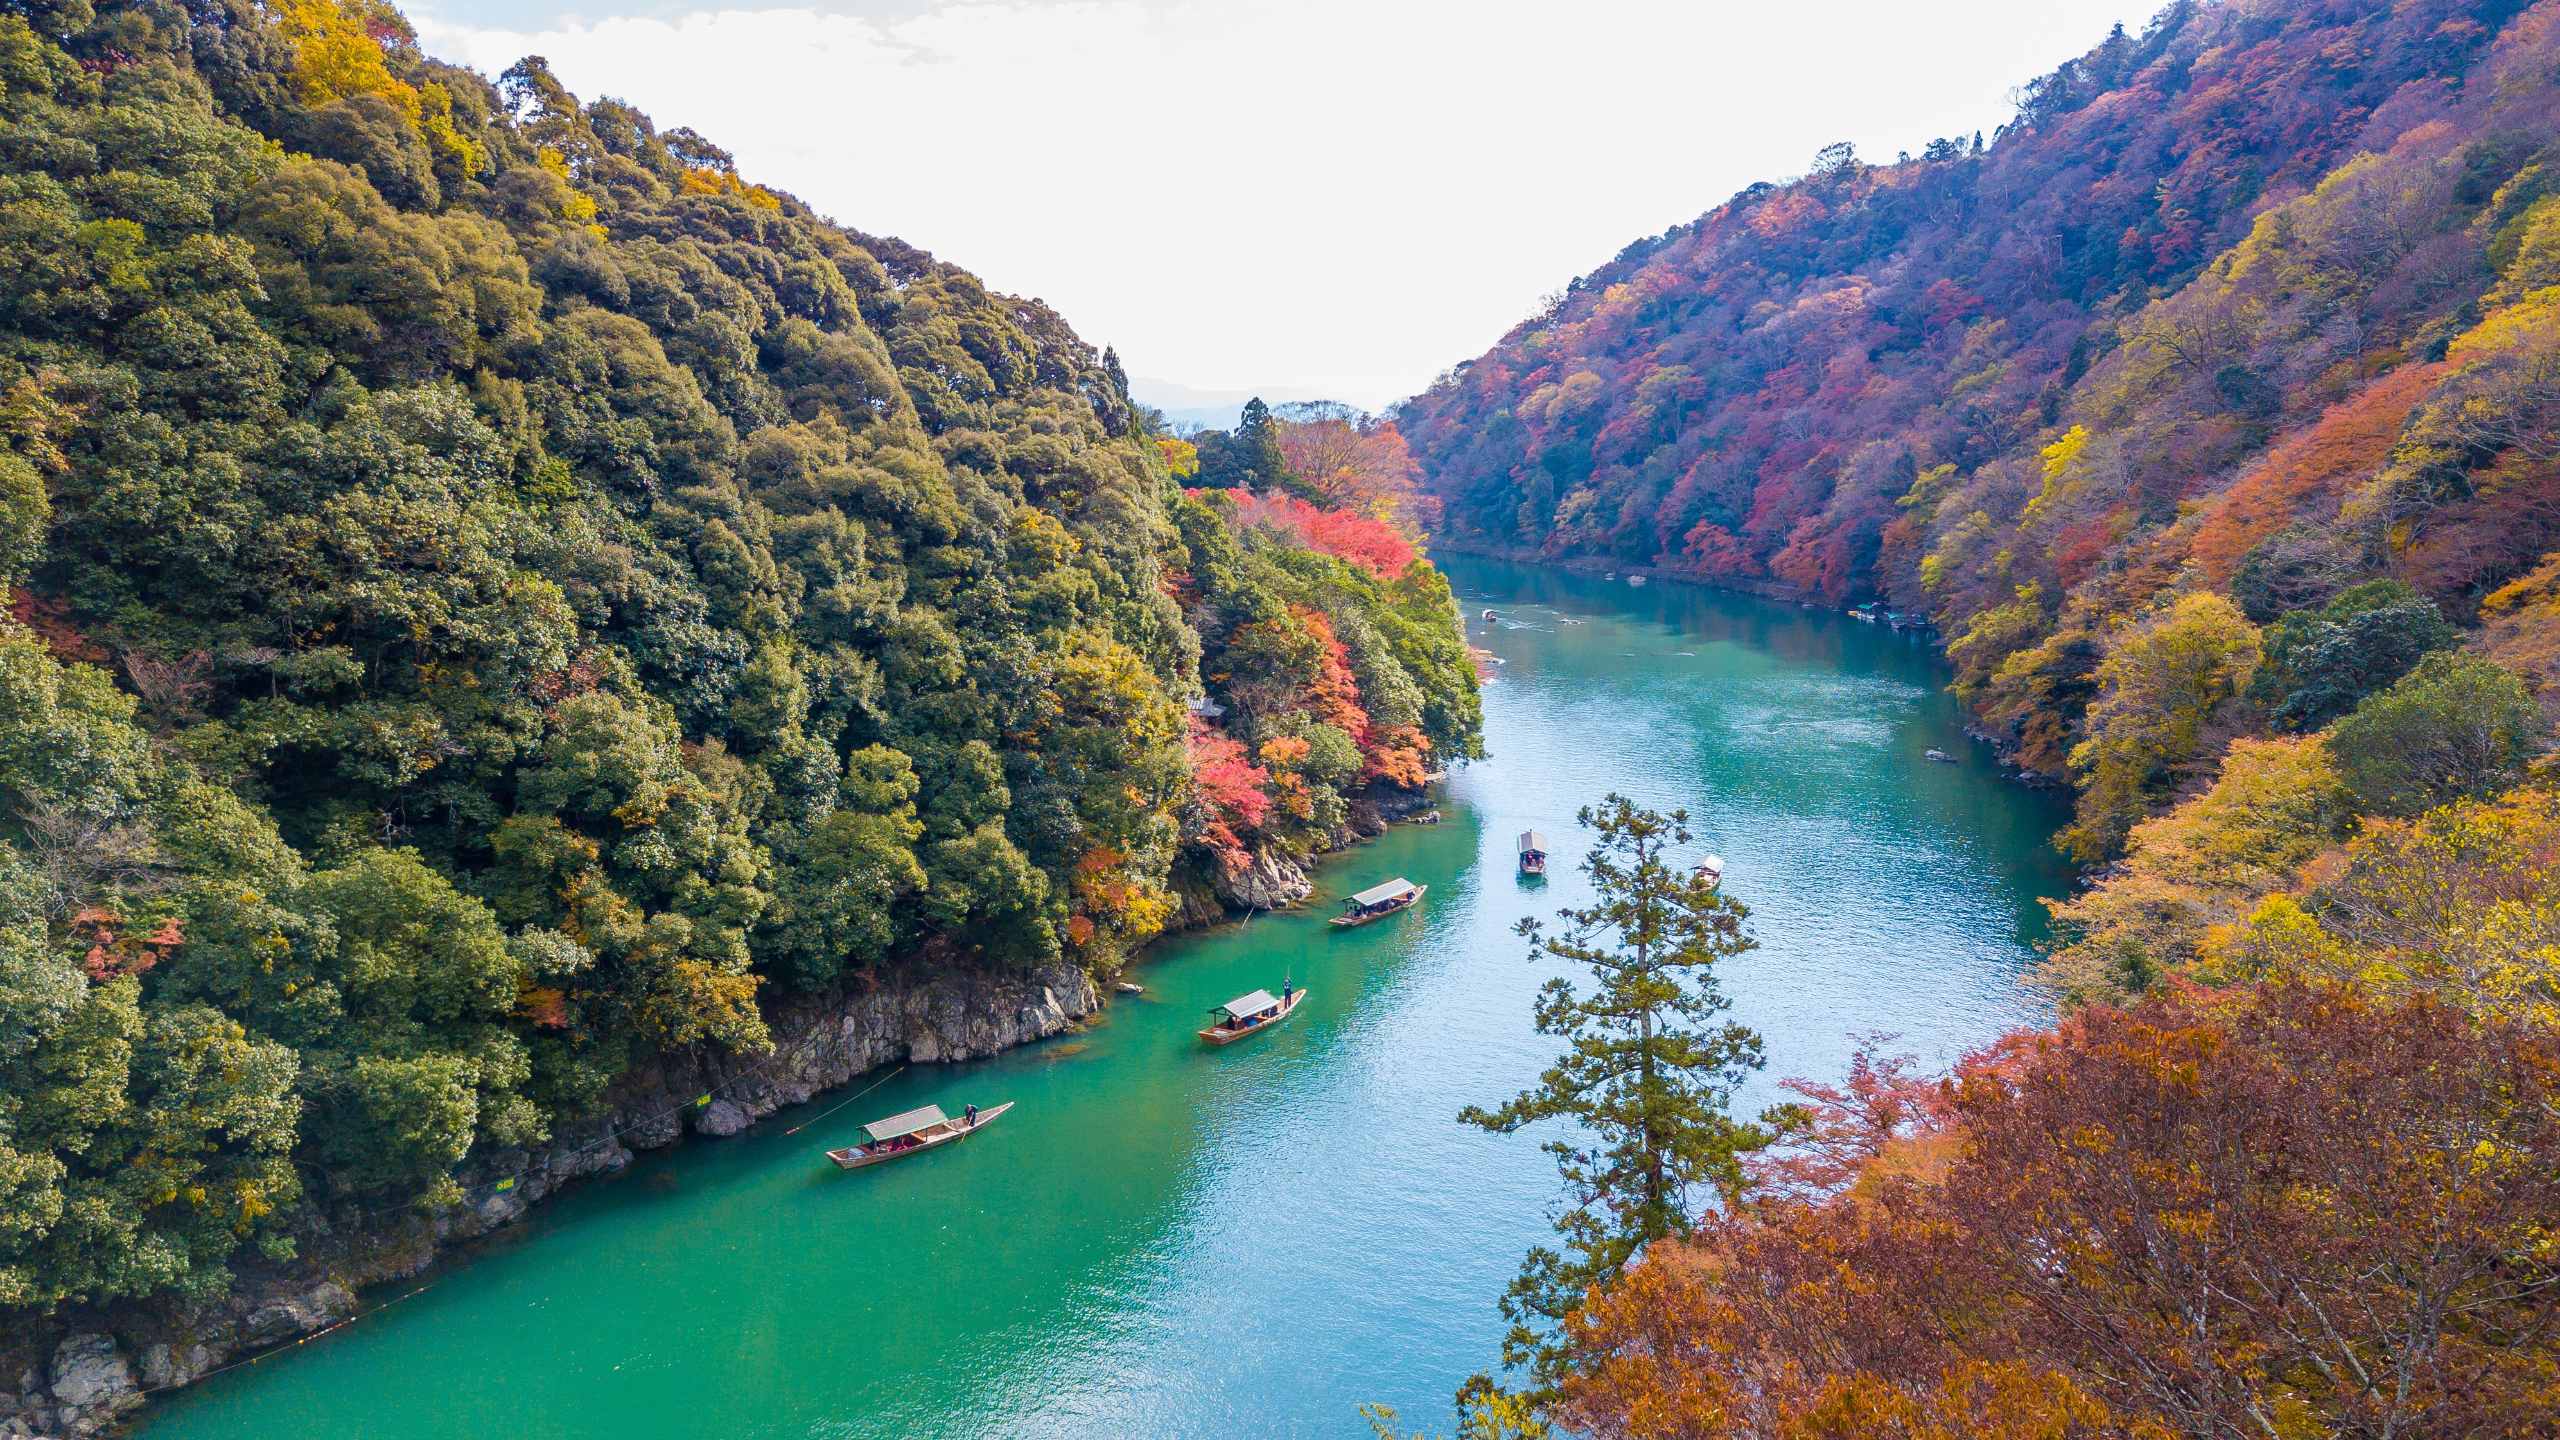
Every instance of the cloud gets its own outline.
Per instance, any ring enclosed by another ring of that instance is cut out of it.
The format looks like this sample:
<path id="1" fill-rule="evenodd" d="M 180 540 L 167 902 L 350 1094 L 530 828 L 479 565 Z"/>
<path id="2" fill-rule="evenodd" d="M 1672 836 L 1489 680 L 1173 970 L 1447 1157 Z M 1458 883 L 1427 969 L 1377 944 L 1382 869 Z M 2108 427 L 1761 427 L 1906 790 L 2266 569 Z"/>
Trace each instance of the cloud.
<path id="1" fill-rule="evenodd" d="M 1314 387 L 1371 405 L 1412 392 L 1440 368 L 1476 353 L 1549 292 L 1636 238 L 1693 215 L 1753 180 L 1798 171 L 1821 143 L 1852 137 L 1872 156 L 1999 123 L 2009 87 L 2096 41 L 2126 0 L 1990 0 L 1955 8 L 1872 0 L 1793 7 L 1595 0 L 909 0 L 864 14 L 784 8 L 572 20 L 525 32 L 418 17 L 428 50 L 493 74 L 524 54 L 542 54 L 581 97 L 615 95 L 731 149 L 744 172 L 861 229 L 897 235 L 1061 310 L 1089 340 L 1118 344 L 1132 368 L 1205 387 Z"/>

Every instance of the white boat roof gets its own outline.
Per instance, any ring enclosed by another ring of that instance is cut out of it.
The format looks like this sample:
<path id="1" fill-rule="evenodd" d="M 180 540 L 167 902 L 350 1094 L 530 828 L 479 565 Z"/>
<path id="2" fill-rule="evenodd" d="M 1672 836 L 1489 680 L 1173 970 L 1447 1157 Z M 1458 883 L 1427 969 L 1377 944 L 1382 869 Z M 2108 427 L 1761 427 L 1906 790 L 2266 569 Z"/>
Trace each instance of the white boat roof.
<path id="1" fill-rule="evenodd" d="M 1518 842 L 1518 849 L 1524 852 L 1545 852 L 1548 848 L 1547 842 L 1539 831 L 1532 830 L 1521 833 Z"/>
<path id="2" fill-rule="evenodd" d="M 1359 892 L 1351 897 L 1351 903 L 1364 908 L 1396 898 L 1410 891 L 1414 888 L 1409 880 L 1399 877 L 1395 879 Z"/>
<path id="3" fill-rule="evenodd" d="M 884 1141 L 897 1138 L 947 1122 L 948 1118 L 938 1105 L 928 1105 L 866 1125 L 865 1129 L 873 1141 Z"/>
<path id="4" fill-rule="evenodd" d="M 1720 873 L 1725 867 L 1725 862 L 1723 856 L 1710 854 L 1701 863 L 1701 868 Z"/>
<path id="5" fill-rule="evenodd" d="M 1233 1017 L 1240 1019 L 1259 1014 L 1279 1006 L 1282 1002 L 1266 990 L 1257 990 L 1227 1003 L 1220 1008 Z"/>

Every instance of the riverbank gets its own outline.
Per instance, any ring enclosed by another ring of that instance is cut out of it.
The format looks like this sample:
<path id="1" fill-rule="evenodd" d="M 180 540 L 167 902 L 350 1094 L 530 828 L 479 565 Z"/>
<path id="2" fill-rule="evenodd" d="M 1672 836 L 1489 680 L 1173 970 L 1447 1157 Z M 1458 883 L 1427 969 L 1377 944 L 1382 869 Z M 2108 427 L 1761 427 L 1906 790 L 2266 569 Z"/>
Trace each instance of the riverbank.
<path id="1" fill-rule="evenodd" d="M 1671 566 L 1621 561 L 1576 554 L 1548 555 L 1532 547 L 1493 545 L 1460 537 L 1435 535 L 1432 542 L 1435 554 L 1454 555 L 1554 570 L 1588 577 L 1643 577 L 1648 580 L 1665 580 L 1776 601 L 1805 604 L 1828 611 L 1845 612 L 1847 607 L 1830 604 L 1802 588 L 1781 581 L 1705 576 Z"/>
<path id="2" fill-rule="evenodd" d="M 617 1081 L 601 1111 L 540 1147 L 477 1156 L 460 1176 L 464 1202 L 441 1212 L 338 1210 L 306 1237 L 290 1263 L 238 1267 L 238 1282 L 221 1299 L 189 1305 L 160 1302 L 68 1312 L 37 1332 L 0 1343 L 0 1437 L 84 1437 L 106 1434 L 136 1419 L 149 1398 L 343 1326 L 366 1312 L 359 1293 L 419 1276 L 440 1262 L 465 1262 L 464 1247 L 520 1221 L 547 1199 L 579 1181 L 625 1171 L 640 1154 L 675 1145 L 689 1136 L 731 1138 L 769 1116 L 896 1064 L 950 1064 L 982 1059 L 1070 1031 L 1104 1005 L 1103 986 L 1075 966 L 1058 965 L 1020 976 L 984 971 L 907 973 L 774 1001 L 767 1012 L 774 1048 L 757 1056 L 696 1049 L 661 1055 Z M 1187 887 L 1167 938 L 1303 902 L 1315 887 L 1305 864 L 1268 850 L 1235 875 Z M 1429 793 L 1379 789 L 1354 800 L 1347 826 L 1315 860 L 1342 853 L 1430 805 Z"/>

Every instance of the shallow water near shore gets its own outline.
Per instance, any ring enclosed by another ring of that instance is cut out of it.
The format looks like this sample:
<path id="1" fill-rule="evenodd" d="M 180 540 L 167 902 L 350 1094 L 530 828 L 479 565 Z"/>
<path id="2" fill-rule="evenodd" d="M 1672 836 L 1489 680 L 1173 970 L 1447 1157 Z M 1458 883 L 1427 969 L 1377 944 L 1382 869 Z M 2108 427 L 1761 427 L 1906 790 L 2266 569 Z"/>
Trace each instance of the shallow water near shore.
<path id="1" fill-rule="evenodd" d="M 1832 613 L 1662 583 L 1642 588 L 1462 557 L 1446 562 L 1474 640 L 1500 659 L 1486 693 L 1488 761 L 1460 768 L 1442 789 L 1442 825 L 1401 827 L 1323 868 L 1315 906 L 1162 944 L 1088 1031 L 963 1067 L 915 1067 L 796 1137 L 782 1133 L 836 1104 L 832 1095 L 729 1141 L 694 1141 L 550 1202 L 522 1226 L 443 1267 L 425 1291 L 330 1337 L 182 1391 L 145 1418 L 145 1440 L 233 1437 L 753 1437 L 1361 1435 L 1360 1403 L 1388 1402 L 1410 1423 L 1444 1429 L 1452 1388 L 1493 1361 L 1502 1327 L 1493 1305 L 1526 1247 L 1543 1239 L 1555 1181 L 1537 1133 L 1491 1137 L 1454 1121 L 1461 1105 L 1497 1102 L 1534 1080 L 1554 1046 L 1530 1029 L 1530 1000 L 1545 975 L 1509 927 L 1583 896 L 1574 810 L 1611 790 L 1692 812 L 1698 853 L 1720 852 L 1761 946 L 1723 972 L 1739 1018 L 1762 1032 L 1770 1065 L 1742 1106 L 1771 1103 L 1781 1075 L 1837 1076 L 1859 1031 L 1888 1030 L 1933 1064 L 2046 1012 L 2017 982 L 2066 873 L 2047 842 L 2063 815 L 2055 798 L 2004 783 L 1962 726 L 1925 645 Z M 1017 1106 L 967 1142 L 850 1175 L 823 1159 L 868 1120 L 922 1103 Z M 1194 1038 L 1209 1005 L 1287 978 L 1310 993 L 1285 1026 L 1219 1050 Z M 1397 874 L 1432 887 L 1418 911 L 1344 933 L 1323 924 L 1335 898 Z M 1556 873 L 1541 883 L 1514 876 L 1514 836 L 1533 826 L 1551 838 Z"/>

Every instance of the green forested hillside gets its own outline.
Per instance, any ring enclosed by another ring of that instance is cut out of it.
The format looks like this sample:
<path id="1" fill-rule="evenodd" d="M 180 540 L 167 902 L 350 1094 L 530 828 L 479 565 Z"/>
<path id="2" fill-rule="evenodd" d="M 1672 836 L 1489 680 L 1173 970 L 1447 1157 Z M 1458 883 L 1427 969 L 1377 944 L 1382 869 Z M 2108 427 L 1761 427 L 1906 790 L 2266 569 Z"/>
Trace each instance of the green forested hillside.
<path id="1" fill-rule="evenodd" d="M 422 57 L 403 21 L 373 0 L 33 0 L 0 15 L 0 529 L 0 949 L 0 1309 L 218 1289 L 242 1249 L 278 1255 L 331 1203 L 441 1205 L 474 1147 L 535 1143 L 638 1059 L 667 1046 L 760 1047 L 764 996 L 905 966 L 1077 964 L 1107 972 L 1173 914 L 1175 884 L 1260 848 L 1305 853 L 1344 836 L 1347 796 L 1476 748 L 1475 684 L 1445 584 L 1420 560 L 1387 572 L 1181 495 L 1118 370 L 1051 314 L 895 240 L 853 233 L 740 176 L 716 144 L 607 99 L 581 104 L 532 59 L 491 82 Z M 1252 679 L 1222 727 L 1185 714 L 1209 687 Z M 1246 753 L 1205 795 L 1198 763 Z"/>

